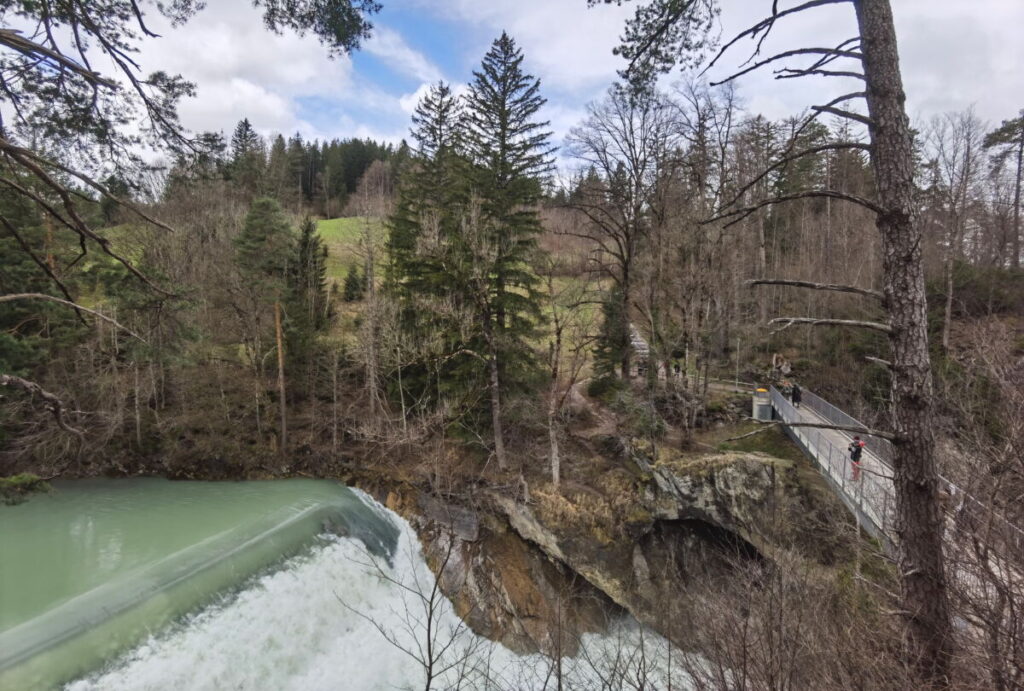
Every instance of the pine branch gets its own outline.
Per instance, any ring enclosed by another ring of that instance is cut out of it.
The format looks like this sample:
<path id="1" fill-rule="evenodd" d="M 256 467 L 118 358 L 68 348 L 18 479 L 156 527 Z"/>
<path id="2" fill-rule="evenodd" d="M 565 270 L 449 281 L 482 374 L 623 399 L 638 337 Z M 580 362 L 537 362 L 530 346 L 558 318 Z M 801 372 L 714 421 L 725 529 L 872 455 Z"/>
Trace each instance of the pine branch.
<path id="1" fill-rule="evenodd" d="M 807 148 L 791 154 L 787 153 L 779 160 L 767 168 L 740 189 L 728 203 L 722 206 L 727 208 L 733 205 L 756 184 L 765 178 L 772 172 L 802 157 L 827 151 L 856 149 L 870 152 L 870 146 L 866 143 L 850 141 L 842 141 Z M 851 94 L 841 98 L 845 99 L 854 97 L 862 94 Z M 791 146 L 788 151 L 793 151 Z"/>
<path id="2" fill-rule="evenodd" d="M 654 31 L 650 32 L 645 40 L 634 53 L 626 69 L 623 73 L 627 75 L 633 72 L 636 65 L 645 55 L 684 14 L 697 0 L 690 0 L 681 4 L 668 3 L 664 6 L 668 8 L 675 7 L 675 11 L 669 11 Z"/>
<path id="3" fill-rule="evenodd" d="M 778 12 L 777 2 L 773 4 L 773 12 L 771 16 L 762 20 L 736 35 L 722 47 L 709 63 L 702 74 L 715 65 L 725 52 L 743 38 L 749 36 L 753 39 L 763 32 L 764 34 L 758 44 L 754 56 L 759 51 L 762 43 L 778 19 L 806 10 L 821 6 L 851 2 L 853 0 L 811 0 L 800 5 Z"/>
<path id="4" fill-rule="evenodd" d="M 50 60 L 56 63 L 62 68 L 80 76 L 89 83 L 95 86 L 101 86 L 111 89 L 117 89 L 117 83 L 90 70 L 59 52 L 42 45 L 20 35 L 19 31 L 5 28 L 0 30 L 0 44 L 12 49 L 26 56 Z"/>
<path id="5" fill-rule="evenodd" d="M 859 122 L 869 127 L 874 124 L 870 118 L 860 114 L 826 105 L 827 106 L 811 106 L 811 109 L 818 112 L 825 112 Z"/>
<path id="6" fill-rule="evenodd" d="M 55 284 L 69 302 L 75 304 L 69 291 L 63 282 L 59 279 L 46 261 L 39 257 L 31 246 L 21 235 L 10 221 L 5 217 L 0 214 L 0 222 L 13 237 L 18 244 Z M 76 314 L 81 322 L 85 324 L 86 322 L 78 306 L 74 305 Z"/>
<path id="7" fill-rule="evenodd" d="M 866 77 L 861 73 L 842 70 L 801 69 L 784 68 L 776 73 L 776 79 L 788 79 L 811 75 L 854 78 L 864 81 Z"/>

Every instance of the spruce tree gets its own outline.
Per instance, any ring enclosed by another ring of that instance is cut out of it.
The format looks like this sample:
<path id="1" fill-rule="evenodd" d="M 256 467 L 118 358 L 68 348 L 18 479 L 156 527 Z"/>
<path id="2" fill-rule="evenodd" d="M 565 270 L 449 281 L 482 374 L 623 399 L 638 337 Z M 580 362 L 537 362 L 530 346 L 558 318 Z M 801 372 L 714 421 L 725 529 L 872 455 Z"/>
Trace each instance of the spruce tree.
<path id="1" fill-rule="evenodd" d="M 250 287 L 268 302 L 274 302 L 284 296 L 289 268 L 294 262 L 294 235 L 287 218 L 276 200 L 268 198 L 259 198 L 252 203 L 239 236 L 235 240 L 236 260 L 243 277 L 250 283 Z"/>
<path id="2" fill-rule="evenodd" d="M 326 267 L 327 249 L 317 232 L 316 223 L 307 216 L 301 225 L 294 258 L 288 272 L 287 327 L 287 343 L 286 352 L 291 362 L 305 366 L 311 362 L 315 349 L 316 335 L 326 328 L 331 318 L 330 302 L 326 282 Z"/>
<path id="3" fill-rule="evenodd" d="M 417 105 L 412 119 L 413 123 L 412 135 L 415 142 L 414 157 L 408 164 L 399 188 L 399 197 L 396 208 L 389 221 L 387 282 L 392 291 L 432 292 L 430 286 L 420 285 L 423 274 L 422 257 L 416 257 L 416 243 L 422 232 L 422 224 L 429 218 L 434 222 L 447 226 L 454 209 L 459 203 L 458 156 L 460 117 L 460 104 L 448 85 L 442 81 L 432 87 Z"/>
<path id="4" fill-rule="evenodd" d="M 543 178 L 551 167 L 548 125 L 535 119 L 543 103 L 538 80 L 522 72 L 522 54 L 505 33 L 490 49 L 462 105 L 443 82 L 432 88 L 418 106 L 412 123 L 416 154 L 403 175 L 399 203 L 389 225 L 389 287 L 402 306 L 403 325 L 419 343 L 434 343 L 444 350 L 422 367 L 424 387 L 437 386 L 436 396 L 468 403 L 462 425 L 490 427 L 499 467 L 506 467 L 502 429 L 502 398 L 511 390 L 528 388 L 536 371 L 528 341 L 540 319 L 538 280 L 530 268 L 540 227 L 536 209 Z M 488 423 L 471 421 L 481 410 L 475 401 L 482 389 L 488 392 Z"/>
<path id="5" fill-rule="evenodd" d="M 354 302 L 362 299 L 364 292 L 365 280 L 360 277 L 357 264 L 353 262 L 350 266 L 345 278 L 343 288 L 343 299 L 347 302 Z"/>
<path id="6" fill-rule="evenodd" d="M 321 330 L 327 323 L 331 315 L 326 284 L 326 261 L 328 254 L 327 248 L 317 231 L 316 221 L 306 216 L 300 227 L 293 270 L 291 274 L 290 291 L 296 304 L 301 306 L 301 311 L 313 330 Z"/>
<path id="7" fill-rule="evenodd" d="M 263 192 L 270 197 L 280 200 L 284 194 L 288 181 L 289 164 L 288 159 L 287 145 L 283 136 L 278 135 L 272 143 L 268 159 L 266 177 Z"/>
<path id="8" fill-rule="evenodd" d="M 255 195 L 259 189 L 266 162 L 263 141 L 246 117 L 237 124 L 231 139 L 231 159 L 229 165 L 230 177 L 243 192 L 248 195 Z"/>
<path id="9" fill-rule="evenodd" d="M 537 114 L 546 101 L 540 94 L 540 81 L 522 70 L 523 53 L 504 31 L 485 56 L 479 71 L 475 71 L 466 100 L 466 148 L 473 165 L 471 175 L 473 193 L 481 199 L 486 223 L 500 252 L 495 269 L 494 310 L 498 331 L 524 334 L 539 317 L 539 298 L 536 292 L 537 278 L 530 269 L 530 258 L 535 249 L 540 226 L 535 206 L 541 195 L 541 181 L 552 169 L 549 122 L 537 120 Z"/>

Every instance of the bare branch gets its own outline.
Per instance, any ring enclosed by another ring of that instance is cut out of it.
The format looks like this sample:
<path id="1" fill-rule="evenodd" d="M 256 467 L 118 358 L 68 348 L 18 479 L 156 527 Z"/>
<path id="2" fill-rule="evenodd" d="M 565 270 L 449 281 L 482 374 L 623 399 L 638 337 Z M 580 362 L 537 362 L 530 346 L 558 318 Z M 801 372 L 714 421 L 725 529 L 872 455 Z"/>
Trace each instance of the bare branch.
<path id="1" fill-rule="evenodd" d="M 841 141 L 806 148 L 793 154 L 792 144 L 783 157 L 768 167 L 742 187 L 723 208 L 727 208 L 738 202 L 741 197 L 755 185 L 779 168 L 802 157 L 829 151 L 848 150 L 852 149 L 870 152 L 870 145 L 862 142 L 850 141 Z M 843 98 L 851 98 L 858 94 L 852 94 Z M 796 144 L 795 135 L 791 143 Z M 804 128 L 801 127 L 797 134 Z"/>
<path id="2" fill-rule="evenodd" d="M 866 77 L 861 73 L 842 70 L 801 69 L 783 68 L 776 73 L 776 79 L 787 79 L 811 75 L 854 78 L 864 81 Z"/>
<path id="3" fill-rule="evenodd" d="M 815 326 L 849 326 L 869 329 L 882 332 L 888 334 L 892 334 L 892 328 L 886 324 L 866 321 L 823 318 L 791 317 L 782 317 L 769 320 L 769 325 L 779 323 L 784 325 L 780 328 L 772 332 L 776 333 L 796 324 L 805 324 Z"/>
<path id="4" fill-rule="evenodd" d="M 869 127 L 873 125 L 873 121 L 869 118 L 860 114 L 826 105 L 827 106 L 811 106 L 811 109 L 818 112 L 824 112 L 832 114 L 859 122 Z"/>
<path id="5" fill-rule="evenodd" d="M 861 54 L 857 52 L 835 48 L 804 48 L 785 51 L 760 61 L 721 80 L 708 82 L 712 86 L 718 86 L 732 81 L 775 61 L 799 55 L 821 55 L 834 58 L 846 57 L 853 59 L 861 59 Z"/>
<path id="6" fill-rule="evenodd" d="M 884 296 L 881 292 L 869 289 L 860 288 L 855 286 L 835 284 L 825 284 L 799 280 L 781 279 L 752 279 L 745 282 L 748 286 L 769 285 L 781 285 L 819 290 L 842 292 L 857 294 L 874 298 L 879 300 L 883 300 Z"/>
<path id="7" fill-rule="evenodd" d="M 721 213 L 701 222 L 705 224 L 737 216 L 739 216 L 726 225 L 730 226 L 741 221 L 755 211 L 763 207 L 804 198 L 833 198 L 851 202 L 865 207 L 877 214 L 882 214 L 883 210 L 873 202 L 858 196 L 832 190 L 809 190 L 787 195 L 782 195 L 764 200 L 753 205 Z"/>
<path id="8" fill-rule="evenodd" d="M 21 389 L 32 395 L 37 395 L 43 399 L 52 413 L 58 426 L 65 431 L 77 436 L 80 440 L 84 439 L 84 432 L 68 425 L 64 419 L 65 406 L 59 397 L 43 389 L 40 385 L 16 376 L 5 374 L 0 374 L 0 386 L 7 386 Z"/>
<path id="9" fill-rule="evenodd" d="M 40 293 L 24 293 L 16 294 L 0 295 L 0 303 L 24 299 L 36 299 L 48 301 L 69 306 L 75 309 L 89 313 L 105 321 L 122 330 L 143 343 L 147 343 L 147 341 L 134 332 L 113 319 L 97 311 L 82 306 L 72 301 L 66 300 L 49 295 Z"/>
<path id="10" fill-rule="evenodd" d="M 893 365 L 890 361 L 883 359 L 875 357 L 869 356 L 865 356 L 865 360 L 872 363 L 880 365 L 889 369 L 893 369 Z"/>
<path id="11" fill-rule="evenodd" d="M 786 422 L 781 420 L 767 421 L 758 420 L 753 418 L 747 418 L 748 422 L 753 422 L 761 426 L 760 428 L 748 433 L 723 440 L 723 443 L 743 439 L 760 433 L 772 427 L 803 427 L 835 430 L 849 432 L 882 438 L 893 442 L 897 440 L 897 435 L 893 433 L 860 426 L 844 425 L 838 425 L 827 423 L 803 422 Z"/>
<path id="12" fill-rule="evenodd" d="M 853 0 L 812 0 L 780 12 L 774 11 L 778 7 L 773 7 L 773 14 L 736 35 L 724 45 L 709 63 L 704 72 L 714 66 L 727 50 L 743 38 L 748 36 L 754 38 L 763 31 L 765 36 L 773 28 L 775 21 L 789 15 L 820 6 L 849 2 Z M 760 46 L 759 42 L 758 51 Z"/>

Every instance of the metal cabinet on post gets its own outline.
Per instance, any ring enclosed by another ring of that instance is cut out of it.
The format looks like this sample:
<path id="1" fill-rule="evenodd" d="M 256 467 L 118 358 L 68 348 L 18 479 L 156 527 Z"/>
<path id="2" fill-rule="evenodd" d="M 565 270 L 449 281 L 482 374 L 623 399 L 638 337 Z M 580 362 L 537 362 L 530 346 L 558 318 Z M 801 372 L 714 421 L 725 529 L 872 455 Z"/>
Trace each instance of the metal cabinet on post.
<path id="1" fill-rule="evenodd" d="M 768 390 L 764 388 L 759 388 L 755 390 L 752 399 L 752 416 L 755 420 L 764 421 L 771 421 L 773 416 L 772 406 Z"/>

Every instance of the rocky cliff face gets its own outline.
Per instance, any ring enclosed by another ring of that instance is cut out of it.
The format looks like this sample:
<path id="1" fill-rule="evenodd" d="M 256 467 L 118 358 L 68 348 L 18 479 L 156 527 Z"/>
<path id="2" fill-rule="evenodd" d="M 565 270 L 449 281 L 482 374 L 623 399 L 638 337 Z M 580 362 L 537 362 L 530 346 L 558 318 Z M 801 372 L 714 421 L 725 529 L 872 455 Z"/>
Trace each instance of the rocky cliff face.
<path id="1" fill-rule="evenodd" d="M 534 487 L 527 501 L 494 491 L 475 497 L 476 506 L 470 507 L 423 496 L 387 496 L 388 506 L 407 516 L 419 530 L 431 562 L 460 613 L 474 629 L 519 651 L 546 650 L 573 653 L 579 634 L 603 629 L 609 618 L 628 612 L 646 624 L 680 639 L 678 608 L 692 579 L 711 577 L 745 560 L 769 560 L 779 547 L 794 548 L 823 563 L 834 559 L 843 546 L 828 542 L 828 522 L 838 519 L 838 508 L 812 469 L 761 454 L 712 454 L 693 457 L 637 445 L 621 446 L 612 463 L 594 459 L 588 486 Z"/>

